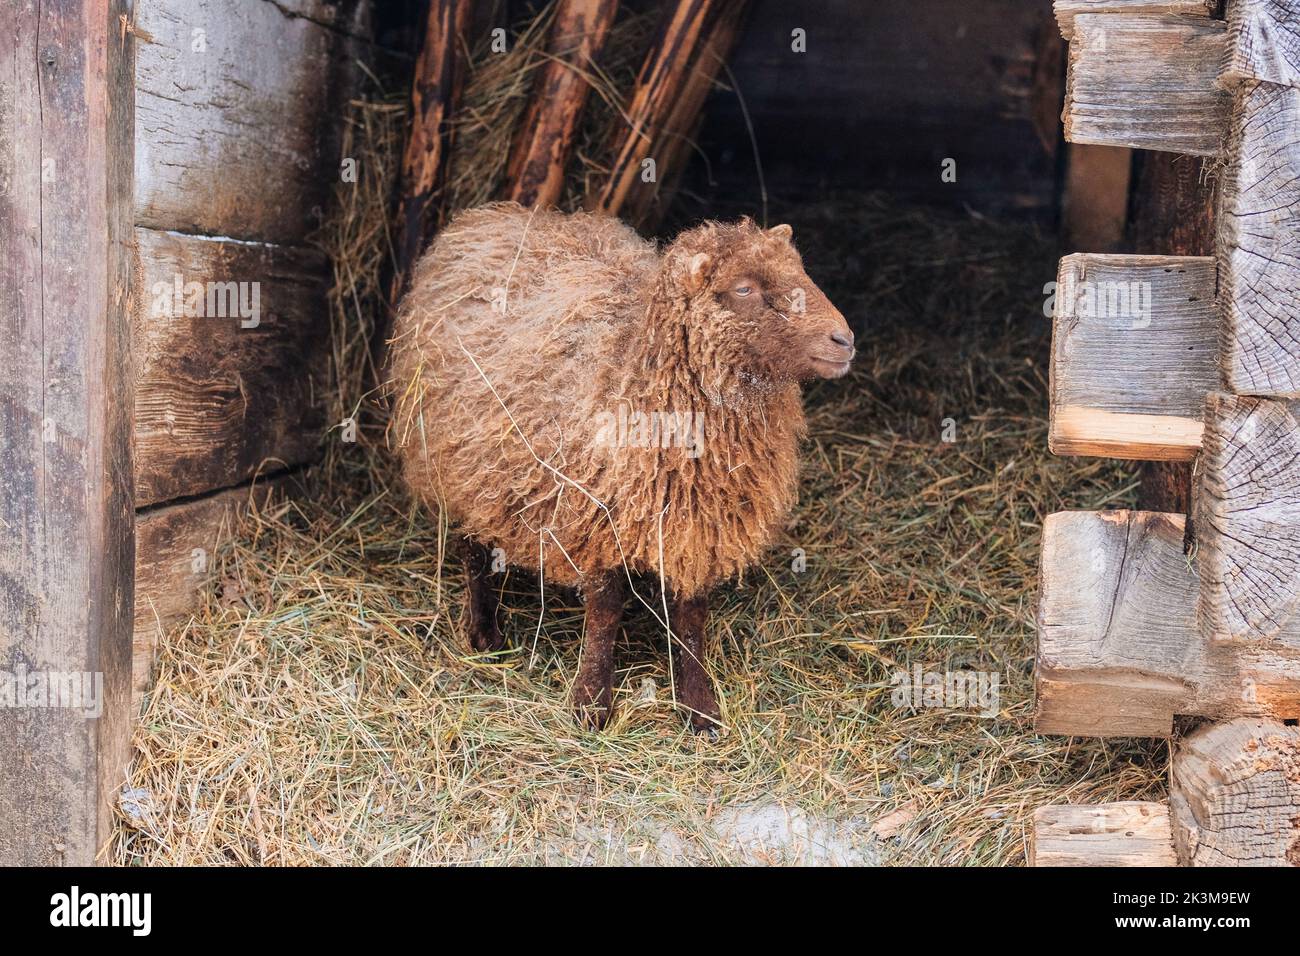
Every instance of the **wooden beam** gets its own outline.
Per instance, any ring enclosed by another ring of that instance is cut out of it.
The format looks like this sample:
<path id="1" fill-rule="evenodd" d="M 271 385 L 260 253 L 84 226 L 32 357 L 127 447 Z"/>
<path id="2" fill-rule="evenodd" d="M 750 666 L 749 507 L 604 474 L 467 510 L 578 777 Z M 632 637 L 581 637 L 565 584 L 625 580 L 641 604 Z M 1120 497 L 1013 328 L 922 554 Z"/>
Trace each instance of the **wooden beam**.
<path id="1" fill-rule="evenodd" d="M 1089 867 L 1098 866 L 1145 867 L 1176 865 L 1168 807 L 1162 803 L 1139 801 L 1127 801 L 1096 805 L 1061 805 L 1041 807 L 1034 812 L 1027 865 L 1039 867 L 1060 866 Z"/>
<path id="2" fill-rule="evenodd" d="M 1064 122 L 1067 141 L 1210 156 L 1221 153 L 1230 97 L 1215 84 L 1226 46 L 1223 22 L 1201 18 L 1083 13 L 1074 19 L 1074 35 L 1070 47 Z"/>
<path id="3" fill-rule="evenodd" d="M 297 0 L 288 14 L 281 4 L 240 0 L 196 0 L 183 4 L 161 0 L 138 0 L 133 13 L 139 52 L 136 73 L 136 224 L 156 229 L 277 242 L 299 242 L 320 223 L 318 217 L 339 174 L 338 131 L 334 120 L 358 83 L 359 70 L 352 61 L 361 48 L 351 34 L 366 34 L 369 3 L 348 4 L 352 19 L 337 16 L 340 5 L 329 0 Z"/>
<path id="4" fill-rule="evenodd" d="M 1300 86 L 1300 5 L 1294 0 L 1231 0 L 1227 8 L 1228 46 L 1220 81 L 1230 87 L 1247 81 L 1263 81 L 1289 86 Z"/>
<path id="5" fill-rule="evenodd" d="M 1181 742 L 1171 761 L 1170 808 L 1175 848 L 1182 866 L 1300 866 L 1300 728 L 1264 720 L 1240 719 L 1199 729 Z"/>
<path id="6" fill-rule="evenodd" d="M 1224 376 L 1229 389 L 1240 393 L 1300 397 L 1300 226 L 1300 89 L 1266 83 L 1250 83 L 1237 91 L 1232 112 L 1230 149 L 1221 184 L 1221 202 L 1218 220 L 1218 253 L 1221 279 L 1220 306 L 1225 321 L 1223 354 Z"/>
<path id="7" fill-rule="evenodd" d="M 606 154 L 614 157 L 609 175 L 588 198 L 586 207 L 617 216 L 634 189 L 655 187 L 656 183 L 643 181 L 645 160 L 658 160 L 653 154 L 655 143 L 688 83 L 691 65 L 706 33 L 706 23 L 721 0 L 675 0 L 666 10 L 638 74 L 632 99 L 627 109 L 627 121 L 619 127 Z"/>
<path id="8" fill-rule="evenodd" d="M 588 81 L 617 11 L 617 0 L 560 0 L 556 8 L 548 42 L 548 61 L 540 70 L 528 107 L 518 127 L 507 168 L 505 197 L 526 206 L 553 206 L 562 196 L 565 170 L 579 120 L 590 90 Z"/>
<path id="9" fill-rule="evenodd" d="M 1207 17 L 1214 12 L 1218 0 L 1055 0 L 1054 9 L 1061 34 L 1067 41 L 1073 38 L 1075 17 L 1081 14 L 1164 15 L 1181 15 Z"/>
<path id="10" fill-rule="evenodd" d="M 1198 568 L 1183 552 L 1184 518 L 1178 515 L 1119 511 L 1059 513 L 1049 516 L 1044 526 L 1038 619 L 1037 695 L 1036 729 L 1042 733 L 1100 736 L 1170 736 L 1175 715 L 1214 717 L 1267 716 L 1282 719 L 1300 718 L 1300 641 L 1291 636 L 1253 644 L 1211 644 L 1201 638 L 1196 618 Z"/>
<path id="11" fill-rule="evenodd" d="M 1217 387 L 1218 320 L 1214 310 L 1215 264 L 1213 258 L 1115 255 L 1070 255 L 1061 260 L 1057 286 L 1051 366 L 1049 447 L 1058 454 L 1157 460 L 1188 460 L 1200 447 L 1205 394 Z"/>
<path id="12" fill-rule="evenodd" d="M 94 864 L 112 832 L 112 808 L 126 776 L 130 728 L 129 713 L 134 549 L 130 436 L 131 384 L 129 343 L 134 39 L 122 31 L 131 6 L 123 0 L 84 0 L 42 5 L 31 1 L 0 4 L 0 261 L 0 301 L 4 301 L 5 347 L 0 350 L 0 691 L 7 698 L 0 710 L 0 865 Z M 67 694 L 53 701 L 37 687 Z"/>
<path id="13" fill-rule="evenodd" d="M 396 270 L 390 300 L 395 303 L 413 266 L 441 224 L 437 195 L 443 181 L 450 134 L 450 115 L 463 81 L 465 61 L 462 51 L 471 17 L 471 0 L 431 0 L 413 80 L 411 99 L 411 127 L 403 158 L 397 224 Z M 386 328 L 378 330 L 377 341 L 382 339 Z"/>
<path id="14" fill-rule="evenodd" d="M 651 151 L 657 163 L 657 177 L 653 183 L 636 183 L 620 213 L 622 219 L 642 228 L 652 228 L 662 219 L 687 167 L 693 144 L 703 119 L 704 105 L 737 40 L 748 0 L 723 0 L 705 26 L 698 53 L 692 59 L 679 94 L 673 102 L 661 127 L 657 130 Z"/>
<path id="15" fill-rule="evenodd" d="M 149 509 L 138 514 L 136 526 L 137 554 L 132 667 L 133 712 L 138 712 L 140 698 L 151 688 L 158 645 L 165 634 L 199 608 L 203 589 L 212 577 L 218 550 L 228 541 L 250 509 L 261 509 L 286 486 L 287 478 L 272 479 L 215 493 L 196 500 Z"/>
<path id="16" fill-rule="evenodd" d="M 1295 405 L 1266 399 L 1214 393 L 1207 400 L 1206 431 L 1196 516 L 1201 581 L 1200 618 L 1205 636 L 1213 641 L 1254 641 L 1297 632 L 1291 624 L 1300 594 L 1300 434 Z"/>
<path id="17" fill-rule="evenodd" d="M 143 266 L 143 302 L 134 320 L 133 339 L 137 368 L 135 407 L 135 504 L 142 506 L 232 486 L 250 478 L 269 461 L 273 470 L 315 458 L 324 430 L 321 398 L 330 355 L 324 292 L 329 265 L 321 253 L 307 248 L 208 239 L 138 228 L 134 234 Z"/>

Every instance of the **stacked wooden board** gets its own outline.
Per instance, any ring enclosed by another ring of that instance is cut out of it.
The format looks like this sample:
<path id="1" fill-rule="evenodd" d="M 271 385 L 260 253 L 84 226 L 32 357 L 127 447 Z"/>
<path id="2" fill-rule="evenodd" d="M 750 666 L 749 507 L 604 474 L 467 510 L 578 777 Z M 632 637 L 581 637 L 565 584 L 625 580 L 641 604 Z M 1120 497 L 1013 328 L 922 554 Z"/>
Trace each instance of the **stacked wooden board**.
<path id="1" fill-rule="evenodd" d="M 130 336 L 135 377 L 134 468 L 137 543 L 133 686 L 137 696 L 149 686 L 156 643 L 162 632 L 193 609 L 217 547 L 256 493 L 249 484 L 314 459 L 326 428 L 320 408 L 330 345 L 325 296 L 329 271 L 326 257 L 306 243 L 339 173 L 338 116 L 357 85 L 359 60 L 366 54 L 370 4 L 301 0 L 280 4 L 246 3 L 239 0 L 139 0 L 128 28 L 136 41 L 134 247 L 138 295 Z"/>
<path id="2" fill-rule="evenodd" d="M 1209 719 L 1177 744 L 1172 760 L 1169 806 L 1043 807 L 1036 820 L 1037 863 L 1167 863 L 1170 844 L 1183 865 L 1300 865 L 1300 731 L 1290 723 L 1300 717 L 1300 494 L 1300 201 L 1300 0 L 1230 0 L 1220 21 L 1212 3 L 1058 0 L 1058 20 L 1071 44 L 1064 119 L 1067 137 L 1083 142 L 1213 157 L 1219 164 L 1214 257 L 1080 254 L 1063 259 L 1058 280 L 1051 373 L 1051 444 L 1054 452 L 1157 461 L 1195 460 L 1191 515 L 1122 511 L 1053 514 L 1044 527 L 1039 618 L 1036 726 L 1043 733 L 1170 737 L 1178 717 Z"/>

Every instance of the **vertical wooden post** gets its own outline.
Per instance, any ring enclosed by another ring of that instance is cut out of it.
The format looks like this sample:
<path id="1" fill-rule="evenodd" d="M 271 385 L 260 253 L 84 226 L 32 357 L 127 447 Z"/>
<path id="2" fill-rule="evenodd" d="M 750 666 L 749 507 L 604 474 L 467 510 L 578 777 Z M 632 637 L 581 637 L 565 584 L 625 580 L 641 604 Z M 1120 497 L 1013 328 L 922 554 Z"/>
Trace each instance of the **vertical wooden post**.
<path id="1" fill-rule="evenodd" d="M 426 25 L 413 79 L 411 130 L 403 158 L 398 225 L 397 271 L 392 288 L 392 301 L 396 302 L 411 268 L 439 226 L 439 212 L 434 199 L 442 181 L 449 146 L 447 125 L 462 82 L 465 62 L 458 45 L 462 43 L 470 18 L 470 0 L 431 0 Z"/>
<path id="2" fill-rule="evenodd" d="M 114 799 L 124 782 L 128 755 L 134 548 L 130 430 L 132 379 L 129 368 L 129 315 L 132 305 L 130 241 L 134 118 L 133 57 L 128 0 L 12 0 L 0 7 L 0 297 L 5 346 L 0 352 L 0 802 L 0 864 L 91 864 L 108 841 Z M 92 697 L 74 701 L 72 693 L 85 687 Z M 63 706 L 46 706 L 57 687 Z"/>
<path id="3" fill-rule="evenodd" d="M 590 72 L 617 13 L 617 0 L 560 0 L 550 34 L 548 52 L 550 59 L 540 71 L 529 105 L 516 132 L 506 176 L 505 197 L 526 206 L 551 206 L 558 202 L 563 192 L 565 167 L 590 86 L 584 74 Z"/>

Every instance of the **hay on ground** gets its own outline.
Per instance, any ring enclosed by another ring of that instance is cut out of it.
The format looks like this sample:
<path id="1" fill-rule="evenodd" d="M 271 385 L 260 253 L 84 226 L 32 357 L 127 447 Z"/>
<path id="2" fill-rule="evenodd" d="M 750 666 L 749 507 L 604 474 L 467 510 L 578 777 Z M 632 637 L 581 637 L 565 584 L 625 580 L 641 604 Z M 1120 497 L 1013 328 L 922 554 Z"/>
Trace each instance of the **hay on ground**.
<path id="1" fill-rule="evenodd" d="M 1022 864 L 1029 814 L 1043 803 L 1160 798 L 1167 755 L 1161 742 L 1042 738 L 1032 731 L 1033 610 L 1042 519 L 1053 510 L 1129 504 L 1136 481 L 1117 463 L 1053 458 L 1046 449 L 1046 324 L 1039 307 L 1055 251 L 1030 229 L 896 207 L 873 195 L 842 196 L 820 205 L 773 209 L 794 231 L 812 273 L 860 331 L 860 357 L 850 378 L 809 389 L 810 430 L 799 503 L 784 541 L 742 583 L 716 593 L 709 658 L 731 731 L 712 745 L 690 736 L 670 703 L 662 631 L 633 609 L 619 643 L 615 718 L 603 733 L 579 732 L 565 702 L 577 662 L 582 613 L 572 596 L 550 590 L 542 609 L 533 580 L 511 573 L 502 617 L 514 650 L 497 658 L 470 655 L 461 634 L 461 571 L 445 553 L 447 529 L 434 526 L 403 497 L 382 442 L 383 422 L 366 396 L 368 344 L 389 249 L 385 214 L 400 146 L 401 106 L 360 102 L 349 120 L 363 180 L 340 200 L 321 238 L 335 263 L 333 415 L 359 415 L 359 442 L 345 444 L 336 430 L 299 496 L 255 513 L 223 554 L 201 609 L 162 643 L 156 687 L 147 699 L 113 853 L 124 864 L 392 864 L 454 862 L 787 862 L 789 847 L 756 853 L 735 841 L 736 815 L 775 806 L 805 821 L 805 837 L 835 825 L 856 854 L 831 858 L 929 864 Z M 972 669 L 1002 676 L 997 714 L 894 706 L 890 677 L 917 664 L 930 671 Z M 791 570 L 794 548 L 806 554 L 806 571 Z M 952 443 L 942 441 L 945 418 L 956 428 Z"/>

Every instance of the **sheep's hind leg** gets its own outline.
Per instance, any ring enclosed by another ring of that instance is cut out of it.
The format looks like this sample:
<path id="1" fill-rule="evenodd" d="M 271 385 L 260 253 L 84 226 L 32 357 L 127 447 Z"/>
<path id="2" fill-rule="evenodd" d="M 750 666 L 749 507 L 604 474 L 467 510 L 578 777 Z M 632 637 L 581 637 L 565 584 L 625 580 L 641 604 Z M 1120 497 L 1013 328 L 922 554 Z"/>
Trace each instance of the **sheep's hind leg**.
<path id="1" fill-rule="evenodd" d="M 715 738 L 722 726 L 719 706 L 713 684 L 704 664 L 706 626 L 708 613 L 707 596 L 702 595 L 689 599 L 674 599 L 669 603 L 670 624 L 673 632 L 672 659 L 677 700 L 688 712 L 690 725 L 693 731 Z"/>
<path id="2" fill-rule="evenodd" d="M 572 703 L 575 718 L 580 726 L 589 730 L 598 730 L 606 724 L 612 711 L 612 687 L 614 663 L 614 643 L 624 609 L 625 583 L 620 572 L 609 572 L 589 586 L 584 586 L 585 622 L 578 673 L 574 683 Z"/>
<path id="3" fill-rule="evenodd" d="M 506 643 L 497 622 L 498 593 L 491 579 L 491 555 L 483 544 L 465 536 L 461 540 L 461 553 L 467 574 L 467 611 L 466 626 L 472 651 L 482 653 L 503 650 Z"/>

